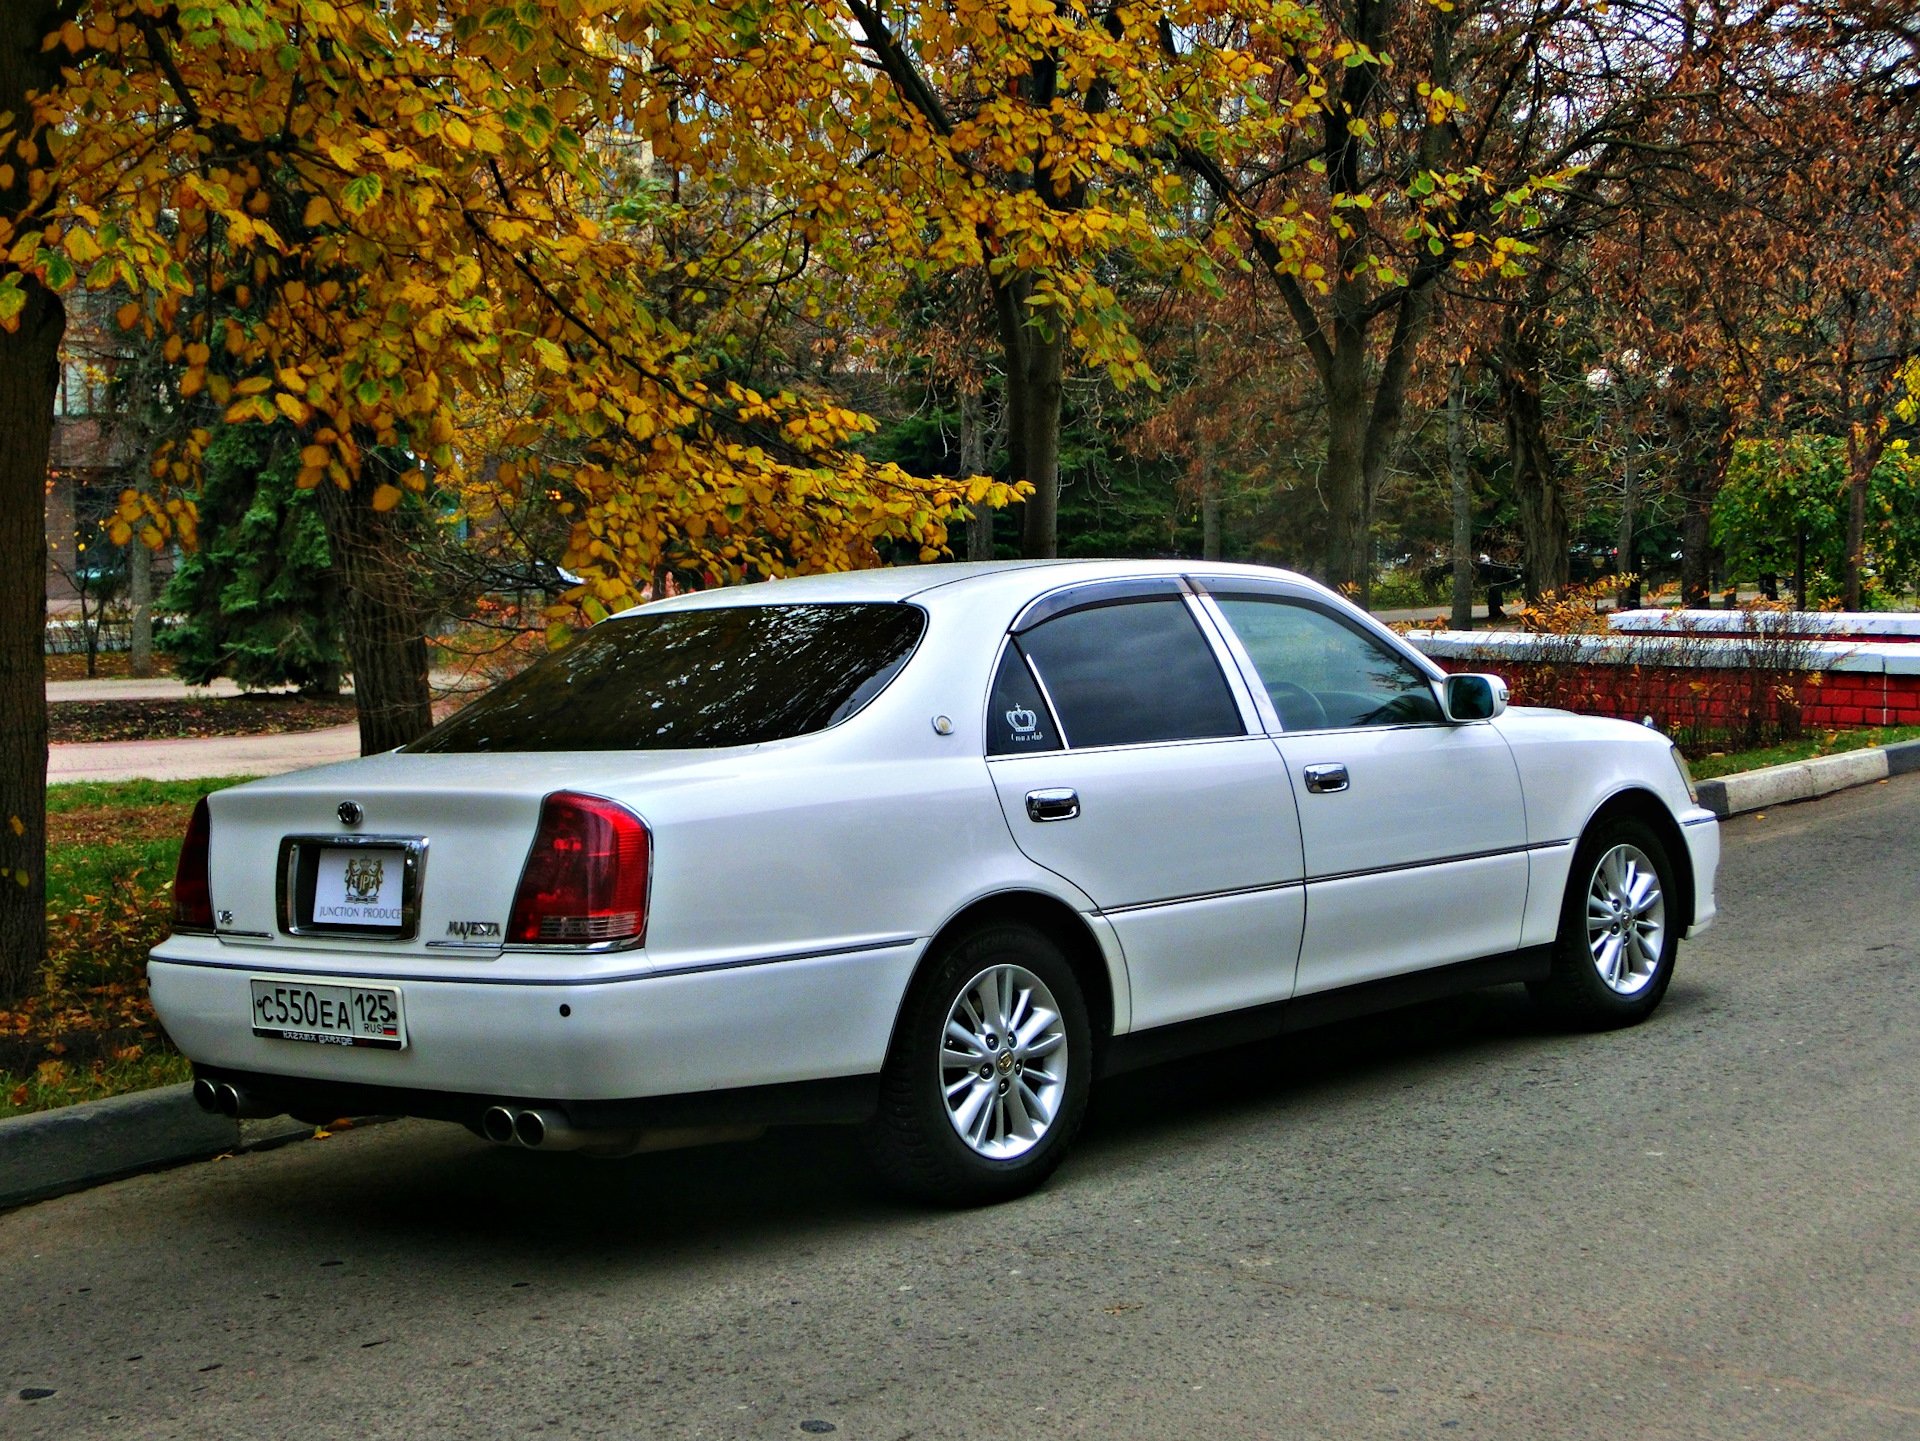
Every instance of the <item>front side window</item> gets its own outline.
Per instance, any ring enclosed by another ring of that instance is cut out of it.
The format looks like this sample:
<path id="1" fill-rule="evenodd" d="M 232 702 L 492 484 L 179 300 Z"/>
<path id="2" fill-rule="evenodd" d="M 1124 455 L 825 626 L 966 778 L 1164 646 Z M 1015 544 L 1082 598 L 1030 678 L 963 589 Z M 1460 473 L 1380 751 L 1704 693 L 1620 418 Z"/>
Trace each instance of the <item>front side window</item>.
<path id="1" fill-rule="evenodd" d="M 1412 724 L 1438 724 L 1443 720 L 1430 680 L 1417 667 L 1370 636 L 1313 607 L 1279 599 L 1216 595 L 1216 601 L 1250 656 L 1286 731 Z"/>
<path id="2" fill-rule="evenodd" d="M 1059 615 L 1020 635 L 1016 642 L 1035 668 L 1052 701 L 1068 747 L 1080 748 L 1244 735 L 1240 715 L 1210 647 L 1181 598 L 1157 597 L 1096 606 Z"/>
<path id="3" fill-rule="evenodd" d="M 737 606 L 636 615 L 604 622 L 559 653 L 544 658 L 406 747 L 410 752 L 589 751 L 700 748 L 759 744 L 821 730 L 851 716 L 881 691 L 910 657 L 925 627 L 925 613 L 910 604 L 815 604 Z"/>

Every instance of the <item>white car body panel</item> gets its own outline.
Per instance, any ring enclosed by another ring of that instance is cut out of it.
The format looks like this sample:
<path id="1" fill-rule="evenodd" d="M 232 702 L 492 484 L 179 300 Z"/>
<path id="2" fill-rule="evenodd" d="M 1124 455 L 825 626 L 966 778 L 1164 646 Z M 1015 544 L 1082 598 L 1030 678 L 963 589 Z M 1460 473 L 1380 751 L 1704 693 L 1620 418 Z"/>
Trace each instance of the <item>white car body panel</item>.
<path id="1" fill-rule="evenodd" d="M 1126 955 L 1135 1027 L 1156 1026 L 1241 1006 L 1286 999 L 1292 993 L 1305 913 L 1300 827 L 1291 790 L 1266 736 L 995 757 L 988 762 L 1008 826 L 1026 855 L 1082 889 L 1111 921 Z M 1034 822 L 1025 811 L 1028 792 L 1063 787 L 1076 791 L 1082 811 L 1073 821 Z"/>
<path id="2" fill-rule="evenodd" d="M 1351 775 L 1348 790 L 1299 797 L 1308 875 L 1307 924 L 1299 974 L 1299 993 L 1306 994 L 1517 949 L 1528 888 L 1527 834 L 1520 785 L 1507 744 L 1489 723 L 1319 731 L 1278 737 L 1276 744 L 1295 778 L 1314 765 L 1340 763 Z"/>
<path id="3" fill-rule="evenodd" d="M 988 757 L 986 699 L 1009 626 L 1040 596 L 1085 583 L 1181 575 L 1273 581 L 1266 568 L 1154 562 L 1016 563 L 828 575 L 679 597 L 645 608 L 649 614 L 781 602 L 910 601 L 928 618 L 914 656 L 865 708 L 830 729 L 766 744 L 707 750 L 383 755 L 252 783 L 211 796 L 210 887 L 220 933 L 174 935 L 152 953 L 153 1003 L 182 1050 L 200 1066 L 241 1074 L 462 1095 L 594 1101 L 673 1096 L 876 1074 L 916 971 L 954 918 L 1020 896 L 1077 926 L 1108 997 L 1113 1038 L 1552 942 L 1576 841 L 1601 807 L 1630 790 L 1654 798 L 1680 829 L 1695 891 L 1694 930 L 1711 921 L 1718 840 L 1711 816 L 1692 805 L 1660 736 L 1622 723 L 1515 709 L 1490 722 L 1288 733 L 1213 610 L 1194 604 L 1250 732 L 1239 738 Z M 506 922 L 544 797 L 563 788 L 619 801 L 647 822 L 654 857 L 644 946 L 519 949 L 475 934 Z M 282 838 L 342 835 L 335 808 L 351 798 L 366 812 L 357 834 L 424 838 L 419 932 L 410 941 L 288 934 L 275 894 Z M 403 989 L 409 1045 L 399 1051 L 317 1046 L 251 1032 L 248 979 L 259 975 L 358 980 Z M 1024 813 L 1027 791 L 1065 786 L 1080 794 L 1078 819 L 1037 824 Z M 1307 795 L 1301 770 L 1331 760 L 1350 767 L 1348 792 Z M 1438 680 L 1438 669 L 1356 612 L 1352 621 Z M 1320 586 L 1282 576 L 1292 590 L 1344 608 Z"/>

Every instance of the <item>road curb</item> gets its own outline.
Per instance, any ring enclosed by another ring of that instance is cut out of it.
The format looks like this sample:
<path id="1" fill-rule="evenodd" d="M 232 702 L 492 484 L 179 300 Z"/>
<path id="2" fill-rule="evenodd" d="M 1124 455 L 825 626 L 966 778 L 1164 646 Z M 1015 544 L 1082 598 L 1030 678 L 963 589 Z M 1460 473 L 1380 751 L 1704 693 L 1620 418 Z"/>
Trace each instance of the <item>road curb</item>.
<path id="1" fill-rule="evenodd" d="M 1815 798 L 1841 790 L 1874 783 L 1891 776 L 1920 771 L 1920 741 L 1908 741 L 1774 766 L 1697 783 L 1700 804 L 1722 819 L 1778 805 Z"/>
<path id="2" fill-rule="evenodd" d="M 193 1102 L 187 1083 L 0 1120 L 0 1211 L 137 1174 L 237 1151 L 263 1148 L 313 1133 L 313 1128 L 284 1117 L 244 1122 L 204 1112 Z"/>

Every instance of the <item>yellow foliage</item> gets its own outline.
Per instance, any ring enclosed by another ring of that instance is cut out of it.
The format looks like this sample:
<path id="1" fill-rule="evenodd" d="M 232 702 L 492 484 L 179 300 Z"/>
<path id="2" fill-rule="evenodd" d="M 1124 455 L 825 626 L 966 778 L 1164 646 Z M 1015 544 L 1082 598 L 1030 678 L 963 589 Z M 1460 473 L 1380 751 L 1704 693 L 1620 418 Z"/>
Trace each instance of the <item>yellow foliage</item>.
<path id="1" fill-rule="evenodd" d="M 72 59 L 31 118 L 44 149 L 0 119 L 0 152 L 27 168 L 40 206 L 31 225 L 0 238 L 11 260 L 55 287 L 123 284 L 135 293 L 114 318 L 155 334 L 186 398 L 206 395 L 232 424 L 289 423 L 306 428 L 298 485 L 332 484 L 379 510 L 428 487 L 485 506 L 489 492 L 545 498 L 574 528 L 566 561 L 608 607 L 636 599 L 661 563 L 722 579 L 875 564 L 885 549 L 936 557 L 961 507 L 1009 503 L 1017 486 L 914 476 L 854 450 L 872 420 L 800 392 L 763 395 L 715 380 L 719 332 L 750 317 L 758 282 L 781 272 L 791 238 L 877 287 L 959 264 L 1017 265 L 1036 277 L 1035 294 L 1092 359 L 1131 379 L 1147 373 L 1099 269 L 1122 250 L 1149 268 L 1168 265 L 1168 236 L 1128 191 L 1146 153 L 1170 139 L 1168 96 L 1198 108 L 1227 101 L 1261 72 L 1251 53 L 1219 48 L 1168 59 L 1152 25 L 1116 34 L 1049 0 L 916 8 L 928 65 L 988 98 L 964 124 L 940 135 L 897 94 L 864 78 L 852 12 L 794 5 L 765 6 L 751 30 L 704 1 L 446 0 L 418 25 L 414 7 L 369 0 L 252 0 L 247 6 L 177 7 L 165 0 L 80 0 L 55 40 Z M 795 237 L 768 234 L 697 183 L 676 203 L 713 238 L 704 266 L 677 267 L 622 169 L 638 143 L 662 164 L 805 203 Z M 114 516 L 115 533 L 193 537 L 197 516 L 180 498 L 209 442 L 204 432 L 158 458 L 154 501 Z M 1111 92 L 1108 110 L 1019 106 L 1003 98 L 1045 44 L 1059 48 L 1078 94 L 1097 81 Z M 425 461 L 393 485 L 363 472 L 361 447 L 373 439 Z M 1176 29 L 1227 17 L 1225 0 L 1181 0 L 1162 8 Z M 1283 47 L 1303 12 L 1265 4 L 1239 7 Z M 672 316 L 660 297 L 678 293 L 703 312 L 693 323 Z M 981 183 L 1025 175 L 1038 155 L 1046 185 Z M 874 237 L 888 237 L 887 266 L 873 264 Z"/>

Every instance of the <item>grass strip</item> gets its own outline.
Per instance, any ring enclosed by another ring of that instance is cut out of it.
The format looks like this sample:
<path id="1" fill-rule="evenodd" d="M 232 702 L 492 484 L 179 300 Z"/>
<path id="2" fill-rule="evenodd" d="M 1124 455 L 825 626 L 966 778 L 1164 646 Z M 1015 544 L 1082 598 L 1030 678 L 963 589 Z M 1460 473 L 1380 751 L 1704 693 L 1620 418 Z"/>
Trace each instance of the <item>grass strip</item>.
<path id="1" fill-rule="evenodd" d="M 1696 780 L 1712 779 L 1763 768 L 1920 738 L 1920 726 L 1900 726 L 1817 732 L 1801 739 L 1755 749 L 1723 752 L 1717 750 L 1698 757 L 1689 757 L 1689 767 Z"/>
<path id="2" fill-rule="evenodd" d="M 164 1037 L 148 1003 L 144 973 L 148 950 L 166 935 L 170 923 L 172 883 L 179 847 L 194 805 L 203 795 L 246 778 L 143 781 L 65 783 L 48 787 L 47 899 L 49 943 L 40 992 L 19 1006 L 0 1011 L 0 1117 L 55 1107 L 184 1080 L 190 1068 Z"/>

